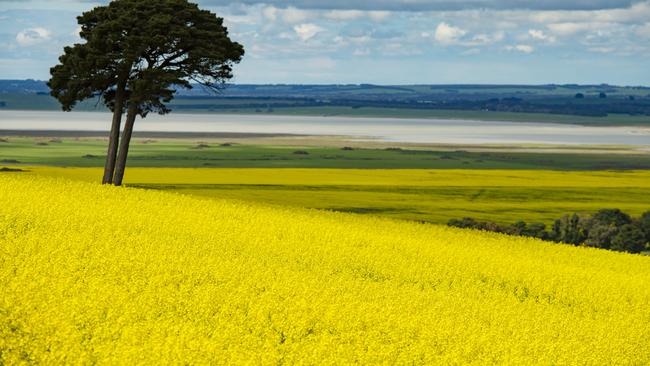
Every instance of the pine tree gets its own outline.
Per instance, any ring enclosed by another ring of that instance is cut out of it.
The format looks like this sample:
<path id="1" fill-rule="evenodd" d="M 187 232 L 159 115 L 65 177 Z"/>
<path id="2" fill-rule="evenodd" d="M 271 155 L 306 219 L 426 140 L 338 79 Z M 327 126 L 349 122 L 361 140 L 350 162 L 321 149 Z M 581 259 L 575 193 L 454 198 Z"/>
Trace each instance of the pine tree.
<path id="1" fill-rule="evenodd" d="M 113 121 L 111 129 L 103 182 L 118 185 L 122 184 L 134 124 L 137 117 L 145 118 L 151 112 L 165 114 L 171 112 L 167 105 L 173 98 L 176 88 L 192 88 L 193 82 L 215 91 L 221 89 L 232 76 L 232 66 L 239 62 L 244 54 L 244 47 L 230 39 L 222 18 L 185 0 L 114 0 L 106 6 L 97 7 L 77 18 L 81 28 L 80 36 L 86 42 L 65 48 L 59 64 L 51 69 L 52 77 L 48 84 L 65 111 L 71 110 L 78 101 L 99 96 L 113 113 Z M 119 133 L 123 113 L 126 111 L 126 120 L 121 139 Z"/>

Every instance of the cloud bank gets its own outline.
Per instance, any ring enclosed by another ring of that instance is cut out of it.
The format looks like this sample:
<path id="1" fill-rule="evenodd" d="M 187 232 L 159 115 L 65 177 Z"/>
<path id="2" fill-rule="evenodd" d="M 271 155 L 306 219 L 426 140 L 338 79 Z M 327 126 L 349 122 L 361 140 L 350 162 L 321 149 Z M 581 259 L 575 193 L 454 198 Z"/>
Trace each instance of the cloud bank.
<path id="1" fill-rule="evenodd" d="M 236 82 L 265 83 L 471 83 L 475 82 L 504 83 L 585 83 L 650 84 L 650 75 L 644 61 L 650 57 L 650 1 L 587 1 L 469 0 L 422 0 L 332 1 L 244 0 L 237 2 L 217 0 L 199 0 L 200 5 L 223 16 L 233 38 L 246 46 L 246 57 L 236 70 Z M 45 78 L 64 46 L 79 41 L 75 15 L 107 1 L 62 0 L 58 1 L 32 0 L 12 1 L 0 0 L 0 49 L 8 52 L 0 52 L 0 78 L 17 77 Z"/>

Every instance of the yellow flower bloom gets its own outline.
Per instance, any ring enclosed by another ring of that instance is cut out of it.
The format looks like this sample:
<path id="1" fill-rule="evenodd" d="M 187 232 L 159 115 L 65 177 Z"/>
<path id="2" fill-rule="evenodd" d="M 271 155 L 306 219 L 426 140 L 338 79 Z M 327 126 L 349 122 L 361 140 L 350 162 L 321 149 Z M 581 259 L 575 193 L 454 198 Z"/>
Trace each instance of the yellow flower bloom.
<path id="1" fill-rule="evenodd" d="M 0 179 L 0 364 L 350 364 L 632 364 L 650 364 L 650 354 L 646 350 L 650 332 L 650 258 L 513 237 L 362 216 L 266 206 L 235 201 L 201 199 L 161 192 L 117 188 L 36 176 L 2 175 Z"/>

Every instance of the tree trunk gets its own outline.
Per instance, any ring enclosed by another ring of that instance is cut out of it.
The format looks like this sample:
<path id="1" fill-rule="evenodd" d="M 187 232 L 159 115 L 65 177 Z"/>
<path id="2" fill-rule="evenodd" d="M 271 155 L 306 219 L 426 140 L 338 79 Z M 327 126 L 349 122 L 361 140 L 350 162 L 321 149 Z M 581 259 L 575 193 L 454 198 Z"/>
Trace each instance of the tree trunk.
<path id="1" fill-rule="evenodd" d="M 115 105 L 111 129 L 109 137 L 109 141 L 102 184 L 112 184 L 115 169 L 116 159 L 118 151 L 119 136 L 121 125 L 121 121 L 124 107 L 124 103 L 126 83 L 121 81 L 117 86 L 115 98 Z"/>
<path id="2" fill-rule="evenodd" d="M 130 103 L 127 113 L 126 121 L 120 142 L 119 153 L 117 159 L 117 163 L 115 171 L 114 182 L 114 186 L 121 186 L 123 180 L 131 137 L 132 135 L 134 123 L 137 116 L 137 107 L 136 103 Z"/>

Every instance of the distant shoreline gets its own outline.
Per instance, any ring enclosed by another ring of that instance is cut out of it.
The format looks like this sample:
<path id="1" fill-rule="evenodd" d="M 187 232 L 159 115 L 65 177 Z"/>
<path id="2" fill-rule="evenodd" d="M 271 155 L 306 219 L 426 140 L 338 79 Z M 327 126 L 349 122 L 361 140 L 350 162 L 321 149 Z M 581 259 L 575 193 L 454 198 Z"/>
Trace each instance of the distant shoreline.
<path id="1" fill-rule="evenodd" d="M 277 133 L 247 133 L 225 132 L 178 132 L 156 131 L 134 131 L 133 136 L 137 138 L 168 138 L 172 139 L 195 138 L 260 138 L 283 137 L 303 137 L 308 135 Z M 83 130 L 27 130 L 5 129 L 0 129 L 0 136 L 44 137 L 70 137 L 74 138 L 79 137 L 90 138 L 94 137 L 103 138 L 107 137 L 109 131 L 93 130 L 81 131 Z"/>
<path id="2" fill-rule="evenodd" d="M 538 113 L 498 112 L 454 110 L 423 110 L 367 107 L 357 109 L 336 107 L 292 108 L 276 109 L 272 112 L 257 112 L 253 110 L 231 110 L 215 111 L 183 109 L 174 110 L 172 105 L 172 112 L 168 115 L 172 115 L 259 116 L 294 117 L 330 117 L 353 118 L 398 119 L 412 120 L 416 119 L 429 120 L 447 120 L 452 121 L 461 120 L 481 122 L 543 123 L 584 126 L 619 127 L 650 127 L 650 116 L 631 116 L 623 114 L 618 115 L 614 114 L 604 117 L 593 117 L 573 115 Z M 63 112 L 59 109 L 18 108 L 0 108 L 0 112 Z M 84 109 L 72 111 L 68 113 L 84 113 L 111 114 L 106 110 L 89 110 Z"/>
<path id="3" fill-rule="evenodd" d="M 376 140 L 394 143 L 475 144 L 501 144 L 605 145 L 649 147 L 650 143 L 650 127 L 596 126 L 584 126 L 566 123 L 562 124 L 555 123 L 435 119 L 413 118 L 383 118 L 363 117 L 353 118 L 337 116 L 285 116 L 266 114 L 249 115 L 237 114 L 172 114 L 167 116 L 153 115 L 136 123 L 136 137 L 171 138 L 276 138 L 281 137 L 332 136 L 347 137 L 352 140 Z M 77 136 L 82 137 L 107 136 L 110 123 L 110 115 L 84 112 L 74 113 L 39 111 L 0 111 L 0 130 L 10 135 L 37 136 Z"/>

